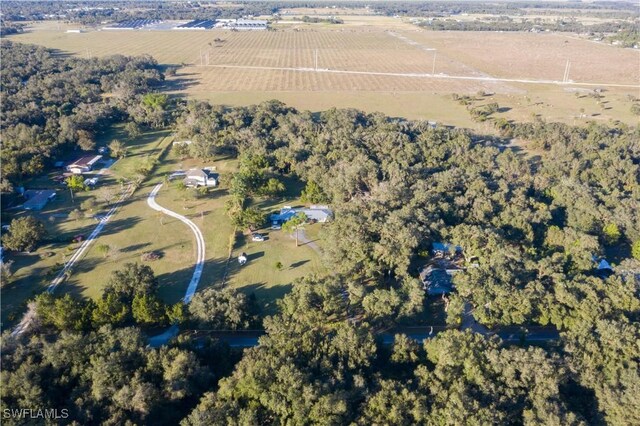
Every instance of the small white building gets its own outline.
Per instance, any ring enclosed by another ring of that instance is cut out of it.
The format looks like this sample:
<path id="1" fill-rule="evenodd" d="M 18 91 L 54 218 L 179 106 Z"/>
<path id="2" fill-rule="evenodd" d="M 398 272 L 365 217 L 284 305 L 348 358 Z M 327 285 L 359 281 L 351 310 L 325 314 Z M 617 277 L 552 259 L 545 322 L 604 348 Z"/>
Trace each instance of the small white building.
<path id="1" fill-rule="evenodd" d="M 66 170 L 72 173 L 76 174 L 80 174 L 92 171 L 94 165 L 102 159 L 102 155 L 92 155 L 88 156 L 81 157 L 66 166 Z"/>
<path id="2" fill-rule="evenodd" d="M 217 174 L 205 169 L 192 169 L 187 171 L 185 176 L 184 183 L 187 187 L 214 187 L 218 185 L 218 174 Z"/>

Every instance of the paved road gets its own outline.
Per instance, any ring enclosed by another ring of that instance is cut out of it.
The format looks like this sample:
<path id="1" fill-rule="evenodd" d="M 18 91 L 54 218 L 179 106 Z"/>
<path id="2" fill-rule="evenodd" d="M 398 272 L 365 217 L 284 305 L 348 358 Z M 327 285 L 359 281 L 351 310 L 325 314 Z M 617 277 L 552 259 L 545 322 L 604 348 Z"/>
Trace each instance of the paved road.
<path id="1" fill-rule="evenodd" d="M 466 76 L 452 75 L 441 73 L 437 74 L 425 73 L 376 72 L 349 70 L 318 69 L 299 67 L 286 67 L 256 66 L 225 64 L 217 64 L 213 65 L 199 65 L 218 68 L 258 70 L 274 70 L 304 72 L 311 72 L 341 74 L 387 76 L 417 78 L 426 78 L 444 80 L 463 80 L 493 82 L 500 82 L 530 84 L 558 85 L 569 86 L 615 87 L 639 89 L 640 85 L 611 83 L 583 82 L 552 80 L 522 79 L 508 78 L 498 78 L 487 76 Z"/>
<path id="2" fill-rule="evenodd" d="M 177 325 L 173 325 L 168 328 L 162 333 L 158 335 L 153 336 L 149 338 L 149 345 L 154 348 L 160 347 L 161 346 L 167 344 L 169 340 L 178 335 L 179 331 L 179 327 Z"/>
<path id="3" fill-rule="evenodd" d="M 156 185 L 147 198 L 148 205 L 153 209 L 175 218 L 186 224 L 192 231 L 196 239 L 196 260 L 194 272 L 183 299 L 185 303 L 189 303 L 194 295 L 202 275 L 205 256 L 205 245 L 204 238 L 201 231 L 192 221 L 185 217 L 161 206 L 154 200 L 156 196 L 163 184 L 161 183 Z"/>
<path id="4" fill-rule="evenodd" d="M 91 233 L 82 243 L 65 264 L 62 269 L 58 274 L 51 282 L 46 291 L 51 293 L 65 280 L 68 271 L 70 271 L 76 263 L 80 260 L 91 245 L 97 238 L 113 215 L 115 214 L 122 203 L 125 200 L 131 195 L 133 188 L 130 184 L 109 211 L 100 219 L 98 224 Z M 27 311 L 18 325 L 12 330 L 12 335 L 18 335 L 24 333 L 32 324 L 36 314 L 34 304 L 29 304 Z"/>
<path id="5" fill-rule="evenodd" d="M 513 343 L 522 342 L 529 342 L 527 343 L 553 341 L 559 339 L 559 332 L 551 327 L 537 327 L 524 333 L 520 330 L 516 328 L 487 333 L 486 336 L 496 335 L 504 341 Z M 207 335 L 218 339 L 228 344 L 232 347 L 243 348 L 257 346 L 259 337 L 265 332 L 252 331 L 254 332 L 241 332 L 224 332 L 204 333 Z M 427 326 L 417 328 L 413 330 L 399 330 L 396 332 L 388 332 L 379 334 L 378 337 L 383 345 L 392 345 L 395 339 L 395 334 L 404 334 L 413 339 L 421 342 L 434 337 L 446 329 L 443 327 L 431 327 Z M 150 338 L 150 346 L 154 347 L 158 347 L 167 343 L 169 339 L 176 336 L 178 331 L 176 327 L 176 329 L 169 330 L 161 335 Z"/>

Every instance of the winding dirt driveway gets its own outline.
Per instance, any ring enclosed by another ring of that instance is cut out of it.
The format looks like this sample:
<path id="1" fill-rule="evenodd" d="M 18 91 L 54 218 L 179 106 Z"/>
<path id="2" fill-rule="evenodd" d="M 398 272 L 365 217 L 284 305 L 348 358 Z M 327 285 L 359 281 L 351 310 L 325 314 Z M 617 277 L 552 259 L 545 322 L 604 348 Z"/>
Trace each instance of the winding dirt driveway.
<path id="1" fill-rule="evenodd" d="M 199 228 L 188 218 L 163 207 L 158 204 L 155 200 L 156 197 L 163 184 L 161 183 L 156 185 L 147 198 L 147 204 L 153 209 L 175 218 L 187 225 L 194 233 L 196 240 L 196 260 L 194 272 L 183 299 L 184 303 L 189 303 L 195 293 L 201 277 L 204 265 L 205 253 L 205 244 L 203 235 Z"/>

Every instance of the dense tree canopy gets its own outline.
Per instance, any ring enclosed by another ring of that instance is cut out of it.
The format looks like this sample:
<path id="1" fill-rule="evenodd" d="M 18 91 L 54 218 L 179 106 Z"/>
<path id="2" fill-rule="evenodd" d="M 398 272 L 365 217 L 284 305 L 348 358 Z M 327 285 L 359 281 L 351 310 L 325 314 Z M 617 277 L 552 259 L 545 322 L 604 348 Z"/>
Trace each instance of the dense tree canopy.
<path id="1" fill-rule="evenodd" d="M 640 238 L 640 152 L 639 129 L 595 124 L 582 128 L 544 122 L 500 124 L 504 136 L 524 138 L 543 152 L 534 162 L 501 145 L 500 141 L 467 132 L 351 110 L 331 110 L 312 115 L 273 101 L 250 107 L 224 108 L 199 102 L 178 104 L 176 128 L 177 135 L 192 140 L 188 153 L 203 160 L 231 154 L 239 157 L 237 172 L 230 180 L 228 211 L 236 225 L 250 228 L 265 218 L 256 207 L 247 207 L 246 199 L 276 196 L 284 177 L 303 180 L 305 201 L 330 203 L 336 217 L 323 228 L 330 274 L 301 278 L 280 302 L 278 312 L 262 321 L 266 332 L 256 347 L 246 350 L 231 372 L 236 357 L 209 339 L 193 341 L 182 336 L 161 350 L 146 348 L 139 326 L 145 329 L 182 322 L 198 330 L 245 329 L 254 319 L 249 297 L 228 289 L 203 289 L 189 305 L 166 306 L 157 295 L 158 283 L 149 267 L 129 263 L 110 277 L 101 298 L 94 302 L 42 295 L 35 302 L 43 330 L 56 332 L 51 338 L 3 337 L 3 404 L 24 406 L 54 404 L 69 406 L 78 422 L 134 423 L 235 424 L 630 424 L 638 423 L 640 315 L 638 245 Z M 423 343 L 398 335 L 392 348 L 378 341 L 375 334 L 402 319 L 412 318 L 424 308 L 425 292 L 416 274 L 430 257 L 431 243 L 447 241 L 462 247 L 463 269 L 454 276 L 455 291 L 448 298 L 450 329 Z M 508 344 L 498 339 L 455 329 L 468 306 L 483 325 L 553 325 L 562 333 L 559 340 L 542 348 Z M 151 126 L 164 98 L 150 95 L 136 105 Z M 595 270 L 602 256 L 615 256 L 615 271 Z"/>
<path id="2" fill-rule="evenodd" d="M 535 168 L 525 159 L 493 142 L 485 142 L 464 131 L 441 128 L 433 129 L 425 123 L 390 119 L 378 114 L 367 115 L 353 110 L 328 110 L 314 117 L 274 101 L 252 107 L 227 110 L 197 102 L 188 103 L 178 120 L 177 131 L 198 145 L 192 155 L 207 157 L 223 152 L 238 152 L 244 165 L 234 180 L 232 191 L 245 195 L 265 180 L 256 170 L 270 170 L 295 174 L 308 183 L 303 194 L 306 200 L 330 202 L 336 214 L 325 232 L 331 267 L 345 278 L 353 307 L 366 300 L 365 311 L 374 316 L 402 316 L 399 307 L 412 313 L 410 306 L 422 304 L 414 278 L 421 259 L 416 254 L 428 250 L 432 242 L 450 239 L 464 247 L 466 255 L 480 258 L 479 268 L 457 277 L 460 294 L 470 299 L 478 309 L 479 320 L 487 324 L 549 323 L 539 304 L 557 283 L 583 279 L 577 275 L 592 272 L 595 260 L 610 246 L 630 246 L 640 239 L 640 155 L 638 130 L 622 126 L 610 128 L 594 124 L 582 129 L 553 123 L 509 124 L 504 135 L 525 138 L 549 152 Z"/>
<path id="3" fill-rule="evenodd" d="M 19 180 L 22 176 L 41 173 L 64 150 L 91 150 L 95 146 L 93 139 L 96 133 L 109 124 L 130 116 L 137 121 L 154 124 L 158 121 L 158 105 L 154 103 L 151 115 L 142 106 L 141 96 L 159 86 L 164 77 L 158 70 L 156 61 L 149 56 L 127 57 L 120 55 L 105 58 L 83 59 L 61 56 L 45 48 L 4 41 L 1 48 L 3 60 L 1 68 L 2 108 L 0 127 L 2 131 L 3 179 Z M 102 96 L 107 93 L 113 94 L 108 99 Z"/>

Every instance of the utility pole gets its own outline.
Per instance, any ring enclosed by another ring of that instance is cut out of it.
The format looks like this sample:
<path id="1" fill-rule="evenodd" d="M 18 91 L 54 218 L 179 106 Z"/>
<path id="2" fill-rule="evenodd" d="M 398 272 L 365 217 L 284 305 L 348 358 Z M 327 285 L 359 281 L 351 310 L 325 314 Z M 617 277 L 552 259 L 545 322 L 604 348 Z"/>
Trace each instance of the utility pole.
<path id="1" fill-rule="evenodd" d="M 432 75 L 435 75 L 436 57 L 437 55 L 437 50 L 434 50 L 433 62 L 432 71 Z"/>
<path id="2" fill-rule="evenodd" d="M 569 78 L 570 65 L 570 61 L 568 60 L 567 60 L 563 77 L 563 83 L 567 83 Z"/>

